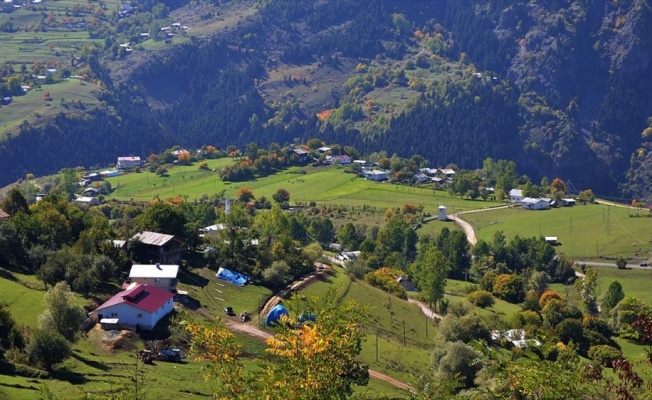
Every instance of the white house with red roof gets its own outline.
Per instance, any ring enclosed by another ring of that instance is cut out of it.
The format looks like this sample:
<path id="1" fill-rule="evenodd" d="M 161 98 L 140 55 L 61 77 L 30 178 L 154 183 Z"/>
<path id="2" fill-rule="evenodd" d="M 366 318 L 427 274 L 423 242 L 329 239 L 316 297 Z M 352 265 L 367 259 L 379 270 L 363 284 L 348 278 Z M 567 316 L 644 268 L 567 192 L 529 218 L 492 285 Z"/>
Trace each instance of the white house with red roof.
<path id="1" fill-rule="evenodd" d="M 138 284 L 134 283 L 125 290 L 115 295 L 96 309 L 94 313 L 100 323 L 120 326 L 127 325 L 141 329 L 150 330 L 164 317 L 173 310 L 173 299 L 174 295 L 169 291 L 145 284 Z"/>

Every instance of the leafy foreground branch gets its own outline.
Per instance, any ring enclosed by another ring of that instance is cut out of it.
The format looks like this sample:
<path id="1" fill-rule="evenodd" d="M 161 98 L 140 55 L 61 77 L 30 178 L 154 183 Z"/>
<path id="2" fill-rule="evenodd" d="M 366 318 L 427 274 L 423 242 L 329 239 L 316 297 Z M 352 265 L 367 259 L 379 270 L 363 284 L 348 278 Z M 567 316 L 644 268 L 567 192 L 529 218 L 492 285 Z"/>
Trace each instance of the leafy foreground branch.
<path id="1" fill-rule="evenodd" d="M 241 347 L 232 333 L 222 327 L 189 323 L 187 329 L 193 336 L 191 352 L 199 360 L 207 360 L 212 364 L 205 379 L 217 379 L 216 397 L 235 399 L 268 398 L 305 399 L 343 399 L 352 395 L 353 385 L 367 386 L 369 379 L 368 367 L 355 360 L 360 353 L 364 335 L 358 324 L 366 318 L 365 311 L 361 312 L 354 302 L 339 302 L 333 289 L 325 296 L 308 298 L 295 296 L 291 302 L 294 313 L 298 318 L 284 318 L 275 336 L 267 340 L 267 353 L 271 354 L 270 360 L 260 361 L 254 370 L 246 370 L 243 365 Z"/>

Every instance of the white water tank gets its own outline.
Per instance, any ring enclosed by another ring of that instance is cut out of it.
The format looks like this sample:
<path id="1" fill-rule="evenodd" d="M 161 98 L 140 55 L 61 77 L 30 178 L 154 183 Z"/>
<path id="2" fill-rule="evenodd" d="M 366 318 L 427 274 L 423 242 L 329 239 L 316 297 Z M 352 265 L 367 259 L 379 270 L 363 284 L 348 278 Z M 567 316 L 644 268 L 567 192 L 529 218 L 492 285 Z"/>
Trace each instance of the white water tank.
<path id="1" fill-rule="evenodd" d="M 441 221 L 446 221 L 447 219 L 447 214 L 446 207 L 442 205 L 438 207 L 438 220 Z"/>

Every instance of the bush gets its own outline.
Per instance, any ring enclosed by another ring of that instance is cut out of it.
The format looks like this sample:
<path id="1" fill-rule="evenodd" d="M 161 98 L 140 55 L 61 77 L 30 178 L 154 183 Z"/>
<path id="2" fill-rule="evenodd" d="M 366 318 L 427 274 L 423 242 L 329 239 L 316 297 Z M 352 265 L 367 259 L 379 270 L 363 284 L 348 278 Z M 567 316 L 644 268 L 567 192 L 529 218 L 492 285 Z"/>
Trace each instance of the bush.
<path id="1" fill-rule="evenodd" d="M 407 293 L 405 289 L 397 282 L 393 275 L 383 268 L 376 271 L 365 274 L 364 280 L 371 285 L 402 299 L 407 299 Z"/>
<path id="2" fill-rule="evenodd" d="M 477 290 L 467 295 L 467 298 L 473 305 L 481 308 L 485 308 L 493 306 L 495 304 L 495 300 L 493 296 L 490 292 L 482 290 Z"/>
<path id="3" fill-rule="evenodd" d="M 439 347 L 433 352 L 432 361 L 434 367 L 442 379 L 450 379 L 457 375 L 464 378 L 464 383 L 466 387 L 472 387 L 476 373 L 481 369 L 483 365 L 477 361 L 481 354 L 477 352 L 472 348 L 461 342 L 451 342 Z"/>
<path id="4" fill-rule="evenodd" d="M 68 358 L 72 353 L 70 343 L 61 335 L 53 331 L 45 330 L 36 330 L 26 349 L 30 362 L 34 365 L 42 366 L 47 370 L 51 370 L 52 366 L 61 362 Z"/>
<path id="5" fill-rule="evenodd" d="M 488 341 L 490 338 L 490 332 L 482 318 L 475 314 L 471 314 L 461 317 L 457 317 L 449 315 L 443 318 L 439 325 L 438 336 L 446 342 L 451 342 L 460 341 L 467 343 L 473 340 L 483 339 Z"/>
<path id="6" fill-rule="evenodd" d="M 588 353 L 589 358 L 595 361 L 599 362 L 606 367 L 612 367 L 613 361 L 622 358 L 622 352 L 616 348 L 606 345 L 599 345 L 595 346 L 590 346 Z"/>
<path id="7" fill-rule="evenodd" d="M 542 294 L 539 299 L 539 304 L 542 309 L 546 306 L 546 305 L 551 299 L 562 300 L 562 297 L 558 294 L 552 290 L 548 289 L 550 290 L 547 290 L 543 293 Z"/>
<path id="8" fill-rule="evenodd" d="M 523 279 L 519 276 L 515 274 L 501 274 L 496 277 L 493 287 L 493 294 L 502 299 L 512 303 L 519 303 L 523 301 L 525 296 Z"/>

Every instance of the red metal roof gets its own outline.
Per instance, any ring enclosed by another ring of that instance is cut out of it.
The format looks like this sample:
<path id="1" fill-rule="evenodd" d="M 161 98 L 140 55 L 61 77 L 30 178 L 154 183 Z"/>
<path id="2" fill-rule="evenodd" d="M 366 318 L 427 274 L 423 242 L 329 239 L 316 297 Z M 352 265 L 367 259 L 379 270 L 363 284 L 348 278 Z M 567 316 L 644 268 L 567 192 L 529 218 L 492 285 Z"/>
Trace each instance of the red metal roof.
<path id="1" fill-rule="evenodd" d="M 1 209 L 0 210 L 0 218 L 9 218 L 10 216 L 10 215 Z"/>
<path id="2" fill-rule="evenodd" d="M 167 302 L 174 296 L 171 292 L 146 284 L 138 284 L 131 288 L 118 293 L 95 310 L 98 311 L 119 304 L 126 304 L 131 306 L 151 313 L 157 310 Z"/>

